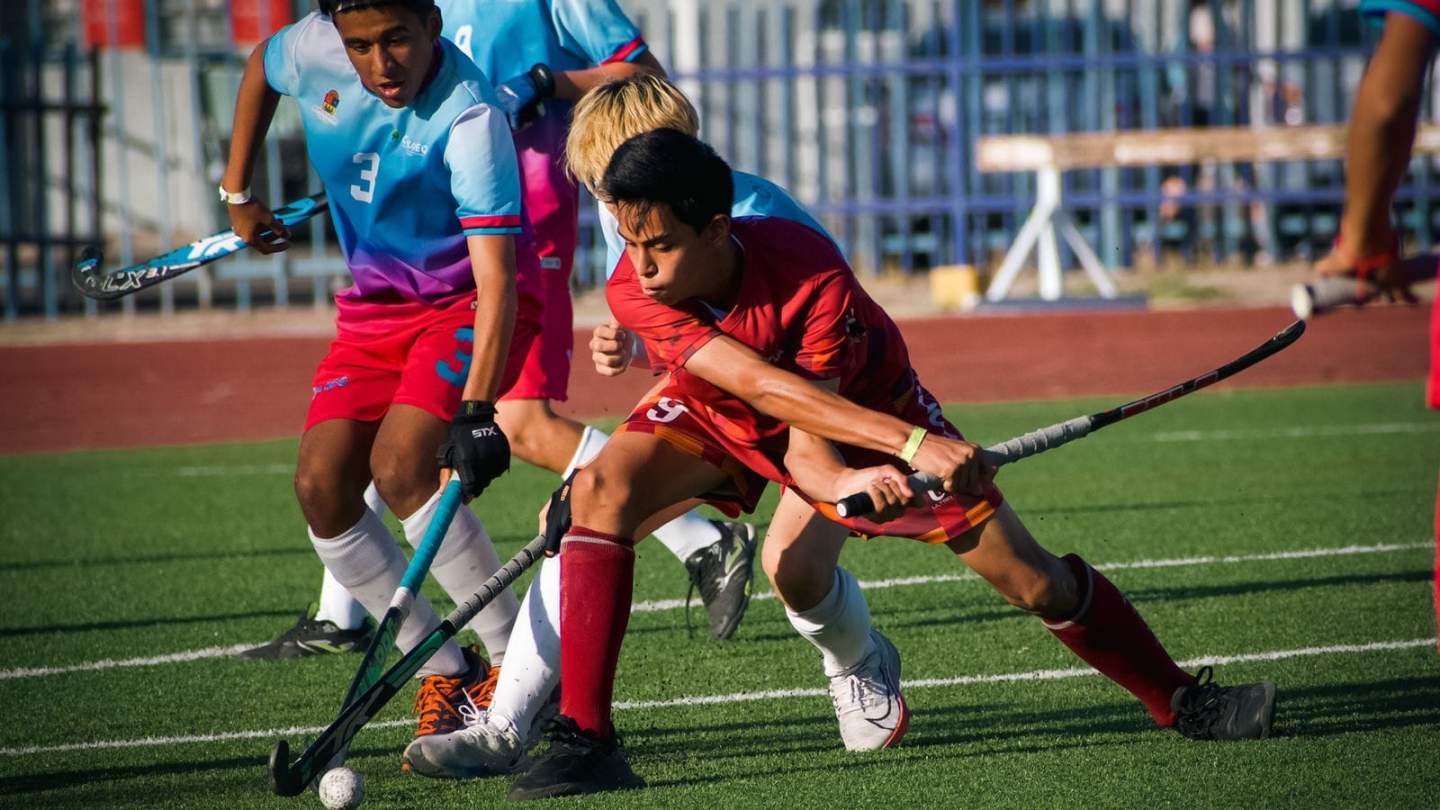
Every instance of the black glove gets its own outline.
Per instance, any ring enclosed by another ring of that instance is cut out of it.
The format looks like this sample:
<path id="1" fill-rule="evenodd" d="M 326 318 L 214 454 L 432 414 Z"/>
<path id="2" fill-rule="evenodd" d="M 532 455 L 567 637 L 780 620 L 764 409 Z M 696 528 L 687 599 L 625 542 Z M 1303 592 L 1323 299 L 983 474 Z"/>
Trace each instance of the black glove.
<path id="1" fill-rule="evenodd" d="M 537 63 L 528 71 L 504 82 L 495 88 L 497 99 L 502 110 L 506 113 L 512 130 L 519 131 L 543 114 L 543 101 L 555 94 L 556 87 L 554 75 L 550 68 L 542 63 Z"/>
<path id="2" fill-rule="evenodd" d="M 448 438 L 440 447 L 437 458 L 441 467 L 453 470 L 460 477 L 463 500 L 467 502 L 480 495 L 492 481 L 508 470 L 510 459 L 509 441 L 494 420 L 496 410 L 492 402 L 467 400 L 461 403 L 461 408 L 450 424 Z"/>
<path id="3" fill-rule="evenodd" d="M 572 473 L 552 495 L 548 505 L 546 514 L 544 554 L 548 557 L 554 557 L 559 553 L 561 541 L 571 527 L 570 490 L 575 473 Z"/>

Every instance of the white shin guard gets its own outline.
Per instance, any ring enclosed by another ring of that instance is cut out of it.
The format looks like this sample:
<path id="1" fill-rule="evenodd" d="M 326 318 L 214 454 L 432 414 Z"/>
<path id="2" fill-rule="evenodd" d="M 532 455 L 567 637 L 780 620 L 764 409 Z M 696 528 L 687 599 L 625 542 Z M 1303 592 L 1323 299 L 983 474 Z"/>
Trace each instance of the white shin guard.
<path id="1" fill-rule="evenodd" d="M 323 577 L 315 620 L 320 621 L 330 621 L 342 630 L 353 630 L 362 627 L 367 611 L 344 587 L 327 568 Z M 368 508 L 382 519 L 386 511 L 386 506 L 380 496 L 377 487 L 371 481 L 364 494 L 364 499 Z"/>
<path id="2" fill-rule="evenodd" d="M 501 566 L 492 542 L 480 521 L 469 508 L 463 506 L 457 510 L 430 569 L 435 578 L 456 603 L 468 600 Z M 500 665 L 506 654 L 508 640 L 519 610 L 519 603 L 512 590 L 508 589 L 499 595 L 466 626 L 478 634 L 493 664 Z M 407 540 L 415 547 L 421 543 L 437 508 L 439 491 L 414 514 L 401 520 Z"/>
<path id="3" fill-rule="evenodd" d="M 845 673 L 861 662 L 871 649 L 870 616 L 867 603 L 857 581 L 847 570 L 837 566 L 832 590 L 816 605 L 806 611 L 794 612 L 787 608 L 786 613 L 794 629 L 821 651 L 826 677 L 832 677 Z"/>
<path id="4" fill-rule="evenodd" d="M 334 538 L 320 538 L 311 529 L 309 536 L 313 546 L 327 569 L 377 620 L 384 616 L 400 583 L 407 565 L 406 558 L 399 551 L 379 516 L 367 509 L 358 524 Z M 426 599 L 417 594 L 409 615 L 397 635 L 397 645 L 403 652 L 412 649 L 441 623 Z M 458 646 L 452 640 L 442 647 L 420 671 L 419 675 L 437 674 L 456 676 L 466 672 L 466 663 Z"/>
<path id="5" fill-rule="evenodd" d="M 521 740 L 534 738 L 534 722 L 559 682 L 560 646 L 559 632 L 560 616 L 560 565 L 558 559 L 545 559 L 531 583 L 520 609 L 520 615 L 509 641 L 506 666 L 502 670 L 489 711 L 490 718 L 510 723 Z"/>

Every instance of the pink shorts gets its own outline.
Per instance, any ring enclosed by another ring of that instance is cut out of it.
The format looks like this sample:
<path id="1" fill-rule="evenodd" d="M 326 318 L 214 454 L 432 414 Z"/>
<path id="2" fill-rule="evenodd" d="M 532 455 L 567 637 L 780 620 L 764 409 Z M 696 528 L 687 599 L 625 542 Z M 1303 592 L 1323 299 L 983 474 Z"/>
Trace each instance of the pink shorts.
<path id="1" fill-rule="evenodd" d="M 527 399 L 566 400 L 574 339 L 570 279 L 578 236 L 578 189 L 564 173 L 563 147 L 565 122 L 558 116 L 546 116 L 558 122 L 541 121 L 524 131 L 518 140 L 525 208 L 533 229 L 531 239 L 539 259 L 542 306 L 539 337 L 529 348 L 515 384 L 504 399 Z M 557 135 L 547 132 L 530 132 L 538 127 L 553 127 L 558 123 L 562 128 Z"/>
<path id="2" fill-rule="evenodd" d="M 337 336 L 315 373 L 305 429 L 332 418 L 371 422 L 383 418 L 393 404 L 412 405 L 449 422 L 459 405 L 473 350 L 474 293 L 431 304 L 412 302 L 380 303 L 337 300 Z M 539 303 L 532 294 L 522 291 L 500 391 L 510 388 L 538 330 Z"/>

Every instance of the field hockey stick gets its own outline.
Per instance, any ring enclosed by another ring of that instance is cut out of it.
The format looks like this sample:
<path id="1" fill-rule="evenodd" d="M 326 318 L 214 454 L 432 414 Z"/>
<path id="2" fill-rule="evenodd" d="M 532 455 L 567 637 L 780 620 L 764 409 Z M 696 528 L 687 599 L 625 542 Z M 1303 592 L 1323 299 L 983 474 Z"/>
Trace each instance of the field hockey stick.
<path id="1" fill-rule="evenodd" d="M 273 790 L 279 796 L 295 796 L 304 791 L 351 741 L 362 727 L 380 711 L 439 649 L 537 560 L 542 558 L 546 538 L 542 534 L 533 539 L 483 584 L 479 590 L 445 617 L 436 629 L 392 666 L 378 681 L 344 708 L 336 719 L 305 750 L 294 762 L 290 764 L 288 742 L 283 739 L 277 742 L 269 761 L 269 773 Z"/>
<path id="2" fill-rule="evenodd" d="M 199 267 L 229 256 L 246 248 L 248 244 L 231 229 L 201 239 L 140 264 L 102 272 L 103 252 L 99 246 L 88 246 L 84 248 L 70 274 L 73 285 L 87 297 L 98 300 L 114 300 L 172 279 Z M 289 203 L 274 211 L 274 217 L 290 229 L 327 209 L 326 195 L 322 192 Z M 274 235 L 266 229 L 259 234 L 263 237 Z"/>
<path id="3" fill-rule="evenodd" d="M 1276 354 L 1294 343 L 1305 332 L 1305 321 L 1297 320 L 1259 346 L 1227 364 L 1159 392 L 1108 410 L 1060 422 L 1016 437 L 982 450 L 986 465 L 998 467 L 1018 461 L 1084 437 L 1107 426 L 1160 406 L 1232 376 Z M 841 499 L 835 506 L 840 517 L 858 517 L 874 512 L 874 505 L 868 493 L 856 493 Z M 906 479 L 912 488 L 935 491 L 941 482 L 936 476 L 916 472 Z"/>
<path id="4" fill-rule="evenodd" d="M 383 673 L 389 651 L 395 643 L 401 627 L 408 618 L 414 602 L 462 501 L 459 475 L 452 477 L 442 492 L 423 539 L 409 562 L 391 602 L 379 624 L 346 693 L 341 706 L 342 711 L 377 682 Z M 343 761 L 347 751 L 342 745 L 326 769 L 338 767 Z"/>
<path id="5" fill-rule="evenodd" d="M 1380 296 L 1383 291 L 1373 281 L 1347 276 L 1326 276 L 1311 282 L 1293 285 L 1291 293 L 1291 307 L 1296 317 L 1302 319 L 1325 314 L 1337 308 L 1347 306 L 1361 306 Z M 1408 258 L 1400 262 L 1395 268 L 1403 286 L 1434 280 L 1440 258 L 1428 254 Z"/>

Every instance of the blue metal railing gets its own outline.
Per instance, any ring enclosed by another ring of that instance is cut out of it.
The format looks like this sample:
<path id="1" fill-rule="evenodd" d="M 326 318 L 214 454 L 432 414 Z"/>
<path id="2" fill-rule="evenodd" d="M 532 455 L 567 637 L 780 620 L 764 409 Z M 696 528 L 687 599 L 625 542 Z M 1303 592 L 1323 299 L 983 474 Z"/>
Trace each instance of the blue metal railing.
<path id="1" fill-rule="evenodd" d="M 1276 126 L 1343 121 L 1374 38 L 1348 0 L 1090 0 L 713 0 L 700 4 L 655 0 L 621 0 L 671 74 L 690 93 L 702 115 L 703 135 L 736 166 L 784 184 L 828 226 L 862 272 L 909 272 L 947 263 L 993 264 L 1023 222 L 1035 195 L 1034 178 L 1023 174 L 981 175 L 973 165 L 974 139 L 987 134 L 1079 132 L 1178 126 Z M 1341 200 L 1341 168 L 1335 160 L 1284 163 L 1072 171 L 1064 176 L 1066 204 L 1089 241 L 1113 265 L 1134 265 L 1172 251 L 1196 261 L 1307 257 L 1328 244 Z M 208 193 L 229 126 L 232 85 L 241 64 L 213 0 L 147 0 L 149 58 L 186 68 L 194 120 L 172 121 L 156 109 L 151 133 L 117 117 L 126 95 L 160 91 L 113 79 L 123 61 L 101 56 L 109 166 L 105 187 L 106 235 L 114 240 L 122 227 L 145 231 L 162 181 L 128 165 L 164 166 Z M 209 303 L 212 289 L 241 308 L 253 301 L 324 301 L 342 267 L 333 248 L 333 231 L 318 220 L 288 257 L 240 262 L 180 283 L 165 304 Z M 282 108 L 257 177 L 272 201 L 299 197 L 313 187 L 294 120 Z M 1438 231 L 1431 163 L 1419 160 L 1399 198 L 1401 220 L 1424 247 Z M 14 187 L 30 182 L 0 218 L 25 216 L 36 183 L 31 156 L 14 152 L 15 88 L 4 83 L 12 138 L 0 130 L 0 176 Z M 594 233 L 594 206 L 585 205 L 576 285 L 591 286 L 603 278 L 603 244 Z M 15 268 L 33 253 L 15 248 L 13 230 L 0 232 L 5 244 L 8 312 L 37 311 Z M 47 20 L 44 41 L 54 46 L 78 37 L 74 15 Z M 171 238 L 220 221 L 218 208 L 192 216 Z M 166 127 L 195 142 L 176 144 L 161 136 Z M 168 153 L 183 146 L 194 157 L 187 166 Z M 79 303 L 61 295 L 59 309 L 75 309 Z"/>

